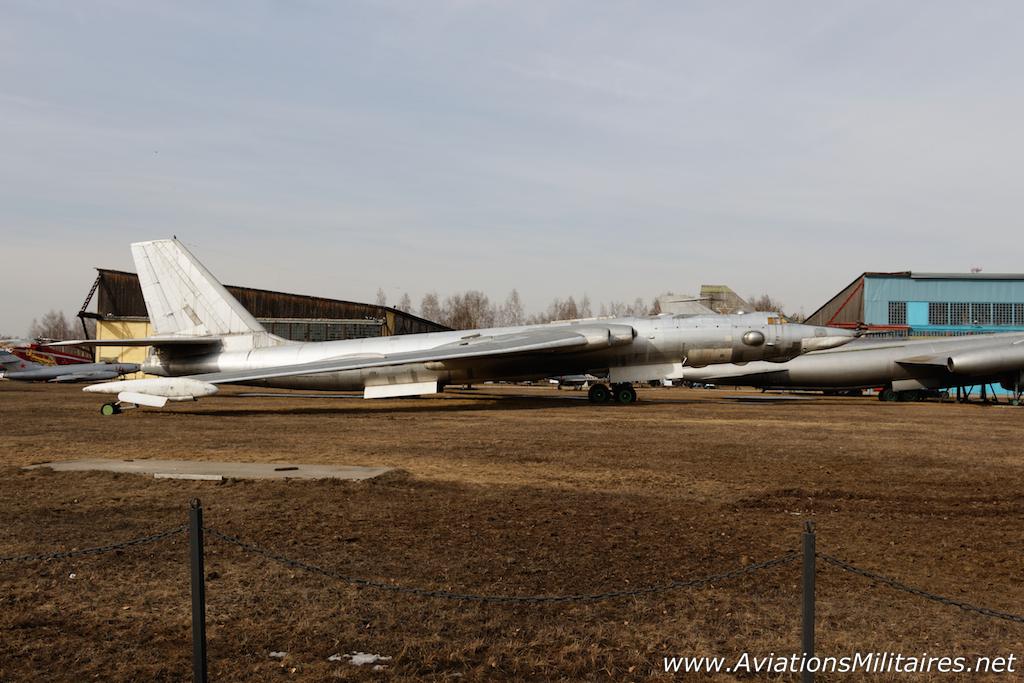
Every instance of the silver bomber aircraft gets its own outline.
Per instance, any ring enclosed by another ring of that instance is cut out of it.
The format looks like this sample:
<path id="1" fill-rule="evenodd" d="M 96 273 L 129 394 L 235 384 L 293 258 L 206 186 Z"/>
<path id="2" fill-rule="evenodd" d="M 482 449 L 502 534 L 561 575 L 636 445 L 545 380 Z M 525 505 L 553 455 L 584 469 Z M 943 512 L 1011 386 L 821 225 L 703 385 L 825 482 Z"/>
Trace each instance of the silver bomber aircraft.
<path id="1" fill-rule="evenodd" d="M 638 317 L 580 320 L 547 324 L 306 343 L 293 342 L 268 333 L 226 290 L 178 240 L 173 239 L 134 243 L 132 250 L 151 324 L 157 334 L 151 338 L 77 342 L 98 345 L 153 347 L 142 371 L 161 377 L 86 386 L 85 392 L 117 394 L 118 402 L 104 404 L 100 411 L 107 416 L 136 405 L 162 407 L 169 401 L 188 401 L 215 394 L 219 383 L 312 390 L 362 390 L 365 398 L 432 394 L 448 385 L 503 380 L 536 380 L 554 376 L 592 373 L 608 377 L 608 383 L 591 386 L 589 397 L 594 402 L 632 403 L 637 398 L 631 382 L 680 378 L 685 365 L 762 360 L 783 361 L 809 351 L 836 347 L 851 341 L 858 333 L 846 330 L 792 324 L 776 313 Z"/>
<path id="2" fill-rule="evenodd" d="M 820 389 L 847 389 L 884 388 L 878 397 L 882 400 L 914 400 L 925 390 L 993 384 L 1000 384 L 1019 398 L 1024 384 L 1024 332 L 1003 333 L 923 339 L 881 340 L 861 340 L 839 349 L 810 353 L 781 364 L 754 362 L 742 366 L 718 365 L 685 369 L 683 378 L 690 381 L 771 388 Z"/>

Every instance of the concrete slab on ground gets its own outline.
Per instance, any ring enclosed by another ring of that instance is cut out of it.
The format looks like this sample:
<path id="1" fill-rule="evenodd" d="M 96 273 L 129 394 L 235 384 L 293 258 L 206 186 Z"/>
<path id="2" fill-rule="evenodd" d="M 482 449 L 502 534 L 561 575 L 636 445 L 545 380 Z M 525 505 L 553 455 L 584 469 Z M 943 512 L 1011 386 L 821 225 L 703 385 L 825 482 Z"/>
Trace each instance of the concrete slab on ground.
<path id="1" fill-rule="evenodd" d="M 117 459 L 84 459 L 42 463 L 29 466 L 23 469 L 33 469 L 45 467 L 58 471 L 101 471 L 152 475 L 157 478 L 209 480 L 232 479 L 320 479 L 331 478 L 349 480 L 365 480 L 388 472 L 391 468 L 335 465 L 283 463 L 261 463 L 136 459 L 121 460 Z"/>

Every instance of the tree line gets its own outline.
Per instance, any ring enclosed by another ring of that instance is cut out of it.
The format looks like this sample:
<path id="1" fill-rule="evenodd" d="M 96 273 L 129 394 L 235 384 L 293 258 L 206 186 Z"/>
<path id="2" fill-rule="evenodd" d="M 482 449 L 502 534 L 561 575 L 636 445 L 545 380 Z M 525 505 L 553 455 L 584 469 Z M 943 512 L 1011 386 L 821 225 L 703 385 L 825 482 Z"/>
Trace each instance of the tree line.
<path id="1" fill-rule="evenodd" d="M 447 296 L 442 300 L 436 292 L 429 292 L 422 297 L 418 308 L 413 306 L 409 293 L 403 294 L 394 308 L 441 324 L 454 329 L 470 329 L 547 323 L 553 321 L 597 317 L 617 317 L 655 315 L 661 313 L 658 296 L 653 297 L 649 302 L 638 296 L 632 303 L 613 301 L 594 306 L 586 293 L 578 301 L 571 295 L 565 298 L 555 297 L 542 312 L 527 313 L 517 290 L 513 289 L 501 303 L 493 302 L 483 291 L 471 290 Z M 73 325 L 62 311 L 52 309 L 37 319 L 33 319 L 29 334 L 30 338 L 64 340 L 81 336 L 83 331 L 77 326 Z M 747 298 L 752 311 L 782 311 L 783 303 L 766 294 Z M 388 306 L 386 294 L 382 288 L 377 290 L 376 305 Z M 95 337 L 95 321 L 87 318 L 88 337 Z"/>
<path id="2" fill-rule="evenodd" d="M 436 292 L 429 292 L 423 296 L 418 308 L 414 307 L 408 292 L 402 295 L 394 308 L 441 324 L 454 329 L 465 329 L 540 324 L 554 321 L 596 317 L 615 317 L 657 315 L 661 313 L 659 301 L 661 295 L 653 297 L 649 302 L 638 296 L 632 303 L 613 301 L 594 306 L 586 293 L 578 302 L 572 295 L 565 298 L 555 297 L 542 312 L 526 313 L 517 289 L 513 289 L 501 303 L 493 302 L 483 291 L 471 290 L 447 296 L 442 300 Z M 782 311 L 782 303 L 766 294 L 747 299 L 753 311 Z M 380 287 L 376 299 L 377 305 L 388 306 L 386 292 Z"/>

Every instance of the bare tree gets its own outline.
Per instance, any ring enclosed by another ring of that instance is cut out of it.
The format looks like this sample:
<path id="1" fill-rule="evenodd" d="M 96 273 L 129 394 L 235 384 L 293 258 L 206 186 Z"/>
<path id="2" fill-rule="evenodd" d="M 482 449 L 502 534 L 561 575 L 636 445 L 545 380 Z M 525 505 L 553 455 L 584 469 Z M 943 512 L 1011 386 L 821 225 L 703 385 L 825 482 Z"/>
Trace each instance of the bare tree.
<path id="1" fill-rule="evenodd" d="M 434 322 L 441 322 L 442 316 L 442 312 L 438 296 L 436 292 L 428 292 L 423 297 L 421 301 L 419 314 L 421 317 Z"/>
<path id="2" fill-rule="evenodd" d="M 547 321 L 560 320 L 569 320 L 579 318 L 579 310 L 574 298 L 571 296 L 564 300 L 560 298 L 555 298 L 549 306 L 545 317 Z"/>
<path id="3" fill-rule="evenodd" d="M 783 308 L 783 303 L 766 294 L 760 294 L 762 295 L 749 297 L 746 299 L 754 311 L 775 312 L 781 312 Z"/>
<path id="4" fill-rule="evenodd" d="M 39 338 L 61 340 L 68 339 L 74 336 L 72 328 L 63 312 L 53 309 L 43 315 L 39 320 L 33 319 L 30 331 L 30 336 L 34 338 Z"/>
<path id="5" fill-rule="evenodd" d="M 589 318 L 593 317 L 590 298 L 585 292 L 580 302 L 578 309 L 578 316 L 581 318 Z"/>
<path id="6" fill-rule="evenodd" d="M 495 323 L 500 326 L 516 326 L 524 324 L 525 316 L 523 306 L 517 290 L 513 289 L 508 295 L 503 305 L 498 309 Z"/>
<path id="7" fill-rule="evenodd" d="M 378 288 L 376 295 L 376 303 L 378 306 L 385 307 L 387 306 L 387 297 L 385 292 L 383 288 Z"/>
<path id="8" fill-rule="evenodd" d="M 408 293 L 403 293 L 403 294 L 396 307 L 397 309 L 407 313 L 412 313 L 413 309 L 411 299 Z"/>
<path id="9" fill-rule="evenodd" d="M 486 295 L 476 290 L 470 290 L 464 293 L 446 297 L 441 314 L 442 323 L 454 329 L 471 329 L 494 326 L 495 312 Z"/>
<path id="10" fill-rule="evenodd" d="M 611 317 L 623 317 L 630 314 L 630 307 L 625 303 L 618 301 L 613 301 L 607 304 L 602 304 L 601 308 L 602 316 Z"/>

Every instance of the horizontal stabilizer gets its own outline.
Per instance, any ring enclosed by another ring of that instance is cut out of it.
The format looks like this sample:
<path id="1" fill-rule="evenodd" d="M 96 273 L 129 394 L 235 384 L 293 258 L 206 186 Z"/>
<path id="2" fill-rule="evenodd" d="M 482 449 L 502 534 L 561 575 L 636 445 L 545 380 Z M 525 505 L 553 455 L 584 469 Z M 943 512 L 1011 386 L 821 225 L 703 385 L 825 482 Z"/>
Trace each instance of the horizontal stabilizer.
<path id="1" fill-rule="evenodd" d="M 82 346 L 105 347 L 135 347 L 188 345 L 192 346 L 199 345 L 214 345 L 220 343 L 224 337 L 218 336 L 155 336 L 151 337 L 122 339 L 107 339 L 99 340 L 93 339 L 71 340 L 49 343 L 48 346 Z"/>

